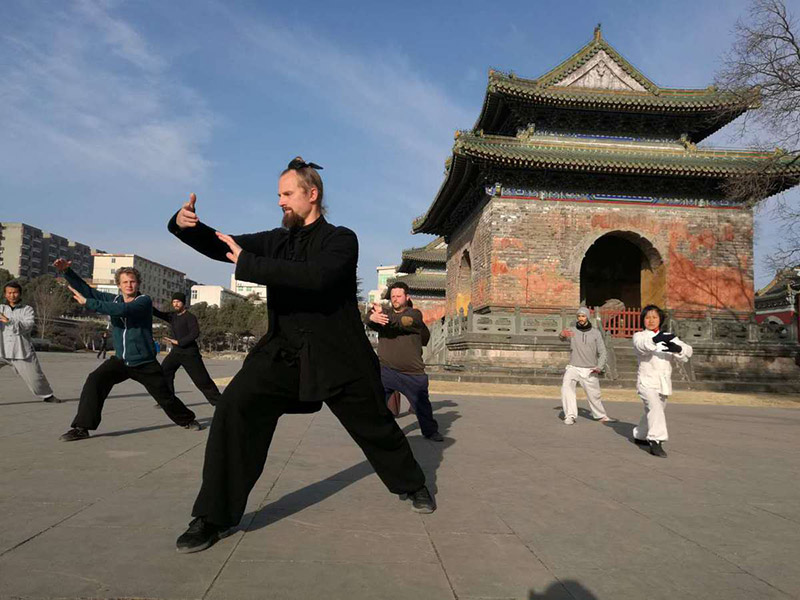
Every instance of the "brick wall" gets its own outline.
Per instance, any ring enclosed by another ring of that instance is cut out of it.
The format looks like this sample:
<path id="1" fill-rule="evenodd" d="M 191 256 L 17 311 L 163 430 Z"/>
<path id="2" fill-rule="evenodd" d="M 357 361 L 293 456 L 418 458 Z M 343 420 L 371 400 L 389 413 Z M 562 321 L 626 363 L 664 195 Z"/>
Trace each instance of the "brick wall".
<path id="1" fill-rule="evenodd" d="M 466 249 L 472 262 L 471 302 L 475 309 L 498 307 L 577 306 L 580 301 L 580 267 L 587 250 L 602 235 L 614 232 L 634 243 L 646 255 L 653 272 L 643 272 L 643 302 L 654 299 L 672 309 L 714 309 L 726 311 L 751 311 L 753 307 L 753 211 L 691 207 L 654 207 L 492 198 L 453 235 L 448 247 L 447 314 L 455 314 L 461 256 Z"/>

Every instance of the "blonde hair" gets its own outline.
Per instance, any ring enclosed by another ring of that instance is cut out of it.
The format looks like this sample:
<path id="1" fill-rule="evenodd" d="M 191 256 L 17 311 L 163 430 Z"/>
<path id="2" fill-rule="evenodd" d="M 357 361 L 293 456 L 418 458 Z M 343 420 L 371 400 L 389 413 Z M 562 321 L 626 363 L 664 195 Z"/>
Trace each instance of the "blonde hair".
<path id="1" fill-rule="evenodd" d="M 300 185 L 306 192 L 310 192 L 311 188 L 316 188 L 318 192 L 317 202 L 321 213 L 325 214 L 327 208 L 323 203 L 324 189 L 321 177 L 317 170 L 306 163 L 302 157 L 296 156 L 290 163 L 290 166 L 283 170 L 280 176 L 282 176 L 293 170 L 297 175 Z M 291 166 L 295 162 L 299 162 L 306 166 L 297 168 Z"/>
<path id="2" fill-rule="evenodd" d="M 119 286 L 121 274 L 126 274 L 134 276 L 137 282 L 137 283 L 141 285 L 141 275 L 138 269 L 131 267 L 121 267 L 115 271 L 115 283 Z"/>

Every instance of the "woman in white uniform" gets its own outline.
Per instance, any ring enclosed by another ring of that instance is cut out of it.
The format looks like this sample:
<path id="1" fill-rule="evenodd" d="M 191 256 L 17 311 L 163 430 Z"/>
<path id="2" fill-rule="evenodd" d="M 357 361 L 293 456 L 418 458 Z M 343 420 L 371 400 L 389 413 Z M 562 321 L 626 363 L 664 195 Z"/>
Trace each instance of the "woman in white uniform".
<path id="1" fill-rule="evenodd" d="M 660 331 L 666 315 L 658 306 L 648 305 L 641 312 L 641 326 L 643 330 L 633 335 L 633 348 L 638 360 L 637 391 L 644 404 L 644 414 L 633 432 L 634 442 L 649 445 L 651 454 L 658 457 L 667 457 L 662 445 L 668 439 L 668 435 L 665 417 L 665 407 L 667 398 L 672 392 L 671 375 L 673 361 L 687 362 L 692 355 L 692 347 L 679 339 L 673 334 Z"/>

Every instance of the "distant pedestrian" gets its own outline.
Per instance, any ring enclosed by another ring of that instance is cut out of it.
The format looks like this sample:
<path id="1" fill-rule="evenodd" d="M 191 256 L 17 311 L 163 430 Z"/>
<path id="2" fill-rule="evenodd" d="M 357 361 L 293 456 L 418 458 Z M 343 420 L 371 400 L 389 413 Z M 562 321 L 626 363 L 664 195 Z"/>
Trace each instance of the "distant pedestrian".
<path id="1" fill-rule="evenodd" d="M 441 442 L 444 438 L 438 429 L 438 423 L 433 417 L 429 394 L 429 381 L 422 358 L 422 347 L 427 345 L 431 334 L 424 322 L 422 313 L 413 307 L 407 284 L 403 282 L 395 282 L 389 288 L 390 308 L 384 310 L 379 304 L 374 304 L 367 316 L 367 326 L 379 333 L 378 356 L 381 367 L 381 378 L 386 396 L 387 404 L 391 403 L 395 391 L 403 394 L 409 401 L 417 417 L 423 436 L 432 441 Z M 399 412 L 399 398 L 395 409 Z"/>
<path id="2" fill-rule="evenodd" d="M 59 403 L 63 401 L 54 395 L 51 387 L 41 368 L 30 335 L 35 323 L 35 315 L 33 307 L 21 303 L 22 289 L 19 283 L 12 281 L 4 285 L 4 297 L 6 304 L 0 304 L 0 369 L 9 365 L 20 376 L 34 395 L 49 403 Z"/>
<path id="3" fill-rule="evenodd" d="M 97 359 L 100 359 L 102 354 L 102 359 L 104 360 L 106 359 L 108 339 L 108 333 L 105 331 L 101 334 L 100 345 L 97 355 Z"/>
<path id="4" fill-rule="evenodd" d="M 199 347 L 196 341 L 200 334 L 199 325 L 196 317 L 185 308 L 186 295 L 181 292 L 175 292 L 172 296 L 172 305 L 174 312 L 165 313 L 153 307 L 154 315 L 170 324 L 172 337 L 166 339 L 172 346 L 171 350 L 161 364 L 170 389 L 174 392 L 174 380 L 177 370 L 183 367 L 196 387 L 201 391 L 209 403 L 214 407 L 221 396 L 219 390 L 209 374 L 203 361 Z"/>
<path id="5" fill-rule="evenodd" d="M 142 384 L 153 398 L 163 407 L 166 414 L 172 421 L 186 429 L 198 431 L 203 427 L 195 420 L 195 414 L 179 400 L 169 388 L 162 369 L 155 356 L 152 334 L 152 300 L 138 291 L 141 279 L 138 269 L 124 266 L 116 271 L 115 280 L 121 293 L 117 294 L 100 292 L 92 288 L 76 273 L 70 268 L 72 262 L 59 258 L 54 263 L 54 267 L 63 274 L 68 283 L 76 301 L 81 305 L 102 314 L 110 315 L 115 351 L 115 356 L 105 361 L 89 375 L 82 389 L 78 411 L 69 430 L 59 438 L 63 441 L 75 441 L 89 438 L 89 430 L 97 429 L 101 421 L 103 405 L 114 385 L 132 379 Z"/>
<path id="6" fill-rule="evenodd" d="M 694 349 L 688 344 L 680 340 L 674 334 L 661 331 L 665 318 L 664 312 L 657 305 L 648 305 L 642 310 L 641 317 L 642 330 L 633 335 L 633 347 L 638 360 L 637 391 L 644 404 L 645 411 L 638 425 L 633 431 L 634 442 L 649 445 L 651 454 L 660 457 L 667 457 L 662 445 L 668 439 L 668 435 L 665 414 L 665 408 L 668 396 L 672 393 L 671 375 L 673 362 L 687 362 L 692 355 Z"/>
<path id="7" fill-rule="evenodd" d="M 567 366 L 563 377 L 561 394 L 565 425 L 572 425 L 576 423 L 577 409 L 576 388 L 579 383 L 584 390 L 594 419 L 603 423 L 616 422 L 607 415 L 602 402 L 599 377 L 605 367 L 607 355 L 601 332 L 591 325 L 589 308 L 581 307 L 577 312 L 575 325 L 560 331 L 559 338 L 563 341 L 569 340 L 571 348 L 570 362 Z"/>

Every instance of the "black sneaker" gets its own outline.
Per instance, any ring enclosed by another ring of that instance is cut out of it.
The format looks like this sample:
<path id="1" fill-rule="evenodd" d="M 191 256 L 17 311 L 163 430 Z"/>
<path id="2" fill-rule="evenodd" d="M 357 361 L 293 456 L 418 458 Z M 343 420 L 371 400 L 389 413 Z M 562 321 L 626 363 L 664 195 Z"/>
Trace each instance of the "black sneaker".
<path id="1" fill-rule="evenodd" d="M 43 399 L 44 402 L 51 403 L 62 403 L 65 401 L 53 395 L 51 395 Z"/>
<path id="2" fill-rule="evenodd" d="M 187 530 L 177 539 L 176 544 L 177 552 L 186 553 L 198 552 L 207 549 L 219 540 L 219 535 L 222 528 L 216 525 L 207 522 L 201 517 L 197 517 L 191 521 Z"/>
<path id="3" fill-rule="evenodd" d="M 429 440 L 436 442 L 443 442 L 445 438 L 443 436 L 440 432 L 437 431 L 433 433 L 424 437 Z"/>
<path id="4" fill-rule="evenodd" d="M 418 513 L 425 514 L 430 514 L 436 510 L 436 505 L 434 500 L 427 487 L 424 486 L 415 492 L 408 494 L 408 498 L 412 500 L 413 510 Z"/>
<path id="5" fill-rule="evenodd" d="M 74 427 L 64 434 L 60 436 L 60 440 L 65 442 L 87 439 L 90 435 L 87 429 L 78 427 Z"/>
<path id="6" fill-rule="evenodd" d="M 646 440 L 642 440 L 634 437 L 630 440 L 634 443 L 638 445 L 648 446 L 650 441 Z"/>
<path id="7" fill-rule="evenodd" d="M 182 426 L 183 428 L 188 430 L 199 431 L 203 430 L 203 426 L 196 420 L 193 420 L 193 421 L 187 424 Z"/>
<path id="8" fill-rule="evenodd" d="M 662 446 L 662 442 L 653 440 L 649 442 L 650 449 L 650 453 L 655 456 L 660 457 L 666 458 L 667 455 Z"/>

